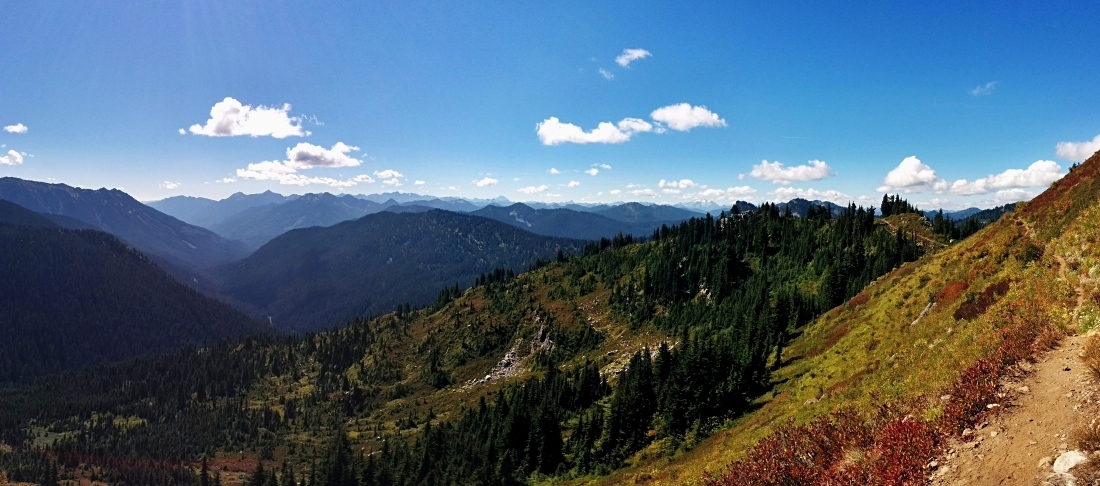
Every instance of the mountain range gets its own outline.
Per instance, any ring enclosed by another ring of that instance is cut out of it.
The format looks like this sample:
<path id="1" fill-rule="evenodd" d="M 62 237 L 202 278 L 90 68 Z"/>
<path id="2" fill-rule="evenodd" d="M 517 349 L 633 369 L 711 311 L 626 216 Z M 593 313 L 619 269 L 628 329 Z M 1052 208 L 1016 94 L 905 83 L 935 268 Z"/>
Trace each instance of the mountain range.
<path id="1" fill-rule="evenodd" d="M 62 224 L 73 220 L 116 236 L 167 267 L 185 269 L 205 268 L 241 258 L 249 252 L 243 243 L 222 237 L 207 229 L 188 224 L 139 202 L 127 194 L 117 189 L 88 190 L 60 184 L 52 184 L 5 177 L 0 179 L 0 199 L 11 201 L 31 211 L 63 217 L 54 221 Z"/>
<path id="2" fill-rule="evenodd" d="M 436 300 L 440 289 L 456 284 L 463 288 L 470 286 L 479 275 L 500 268 L 520 271 L 539 259 L 552 259 L 560 252 L 569 254 L 581 251 L 581 240 L 543 237 L 487 218 L 435 209 L 408 213 L 380 212 L 331 226 L 295 229 L 276 237 L 245 259 L 218 268 L 222 294 L 252 313 L 269 318 L 276 327 L 299 331 L 313 331 L 343 324 L 358 316 L 376 315 L 391 311 L 401 304 L 422 306 Z"/>
<path id="3" fill-rule="evenodd" d="M 0 201 L 0 293 L 0 381 L 17 380 L 68 369 L 112 362 L 145 354 L 163 352 L 231 337 L 271 331 L 226 304 L 207 297 L 179 283 L 143 255 L 112 236 L 97 230 L 77 230 L 62 228 L 44 216 L 5 200 Z"/>
<path id="4" fill-rule="evenodd" d="M 619 236 L 591 243 L 537 235 L 525 229 L 558 216 L 584 214 L 609 226 L 608 206 L 591 212 L 523 206 L 504 207 L 509 223 L 388 198 L 389 209 L 331 225 L 292 229 L 274 238 L 246 258 L 213 268 L 217 283 L 232 303 L 285 329 L 317 332 L 295 337 L 244 339 L 0 388 L 0 442 L 18 445 L 0 459 L 34 472 L 60 467 L 23 458 L 30 441 L 61 458 L 80 457 L 131 483 L 190 482 L 202 457 L 212 457 L 226 478 L 279 469 L 283 481 L 299 472 L 323 483 L 353 477 L 367 484 L 463 484 L 473 477 L 508 485 L 540 480 L 612 483 L 642 479 L 659 485 L 699 481 L 707 470 L 715 484 L 799 484 L 790 473 L 811 469 L 816 475 L 854 474 L 867 484 L 891 483 L 882 471 L 923 479 L 933 448 L 891 455 L 884 452 L 915 443 L 947 444 L 948 435 L 976 425 L 996 396 L 954 380 L 999 370 L 1040 346 L 1028 341 L 1085 314 L 1096 284 L 1084 274 L 1096 259 L 1087 236 L 1096 232 L 1100 158 L 1094 157 L 1044 193 L 961 242 L 951 242 L 952 222 L 939 220 L 934 227 L 904 200 L 883 219 L 868 209 L 797 201 L 666 223 L 643 240 Z M 667 208 L 628 207 L 612 213 L 634 225 L 659 223 Z M 852 460 L 814 441 L 846 439 L 881 461 Z M 103 235 L 96 232 L 51 229 L 42 220 L 9 209 L 19 228 Z M 132 464 L 156 464 L 182 479 L 137 480 L 154 474 Z M 792 424 L 806 423 L 822 434 L 810 434 Z M 789 458 L 815 457 L 812 463 L 788 463 Z M 996 383 L 999 378 L 980 375 L 979 383 Z M 50 424 L 45 438 L 37 424 Z"/>

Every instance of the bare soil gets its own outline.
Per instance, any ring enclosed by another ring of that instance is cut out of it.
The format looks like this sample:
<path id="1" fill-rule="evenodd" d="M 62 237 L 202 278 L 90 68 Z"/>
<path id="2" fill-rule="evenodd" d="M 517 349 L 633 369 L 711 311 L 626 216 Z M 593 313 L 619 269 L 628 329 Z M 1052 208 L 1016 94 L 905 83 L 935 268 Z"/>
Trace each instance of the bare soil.
<path id="1" fill-rule="evenodd" d="M 1022 363 L 1013 377 L 1000 383 L 998 396 L 1003 400 L 992 409 L 999 411 L 976 429 L 949 444 L 944 455 L 935 462 L 929 483 L 936 486 L 957 485 L 1039 485 L 1053 473 L 1052 462 L 1063 452 L 1077 449 L 1076 432 L 1100 416 L 1100 397 L 1098 383 L 1081 360 L 1088 335 L 1075 335 L 1064 338 L 1059 347 L 1044 354 L 1034 364 Z M 1091 457 L 1094 464 L 1100 461 L 1100 457 L 1092 451 L 1082 451 Z"/>

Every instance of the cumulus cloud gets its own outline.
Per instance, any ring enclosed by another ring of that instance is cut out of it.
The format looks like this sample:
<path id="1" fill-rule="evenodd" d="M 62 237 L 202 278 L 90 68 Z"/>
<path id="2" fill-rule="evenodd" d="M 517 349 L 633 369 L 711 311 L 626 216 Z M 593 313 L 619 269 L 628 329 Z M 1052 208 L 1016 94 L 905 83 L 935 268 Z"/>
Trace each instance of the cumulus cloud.
<path id="1" fill-rule="evenodd" d="M 985 194 L 998 189 L 1037 187 L 1047 186 L 1062 177 L 1061 167 L 1057 163 L 1047 160 L 1041 160 L 1033 163 L 1026 169 L 1009 169 L 999 174 L 990 175 L 985 178 L 969 182 L 965 180 L 957 180 L 948 187 L 948 193 L 959 195 L 968 195 Z"/>
<path id="2" fill-rule="evenodd" d="M 651 112 L 651 118 L 666 125 L 670 128 L 677 131 L 687 131 L 697 127 L 726 127 L 726 121 L 703 106 L 693 106 L 687 103 L 680 103 L 659 108 Z"/>
<path id="3" fill-rule="evenodd" d="M 388 179 L 401 178 L 406 177 L 397 171 L 390 169 L 380 171 L 375 171 L 374 174 L 377 177 L 381 179 Z"/>
<path id="4" fill-rule="evenodd" d="M 1098 135 L 1090 141 L 1078 142 L 1059 142 L 1056 147 L 1056 154 L 1063 159 L 1075 162 L 1082 162 L 1084 161 L 1100 150 L 1100 135 Z"/>
<path id="5" fill-rule="evenodd" d="M 191 134 L 216 137 L 233 136 L 249 136 L 253 137 L 268 136 L 281 139 L 292 136 L 307 136 L 311 133 L 302 129 L 302 117 L 293 117 L 289 115 L 291 105 L 285 104 L 281 107 L 269 107 L 261 105 L 254 108 L 249 105 L 245 105 L 231 97 L 227 97 L 222 101 L 217 103 L 210 109 L 210 118 L 204 125 L 194 124 L 189 129 Z"/>
<path id="6" fill-rule="evenodd" d="M 878 192 L 884 192 L 897 191 L 911 193 L 934 188 L 939 191 L 946 189 L 947 183 L 935 173 L 933 169 L 923 163 L 915 156 L 908 156 L 897 167 L 889 172 L 885 178 L 882 186 L 877 189 Z"/>
<path id="7" fill-rule="evenodd" d="M 552 167 L 552 168 L 549 169 L 548 173 L 554 175 L 560 174 L 562 172 L 557 169 Z"/>
<path id="8" fill-rule="evenodd" d="M 996 190 L 1046 186 L 1059 179 L 1064 175 L 1059 165 L 1053 161 L 1041 160 L 1034 162 L 1026 169 L 1009 169 L 997 174 L 991 174 L 986 177 L 972 181 L 960 179 L 951 183 L 941 178 L 928 166 L 911 156 L 906 158 L 898 167 L 888 173 L 884 181 L 884 185 L 878 188 L 878 192 L 897 191 L 909 193 L 920 192 L 931 189 L 938 194 L 946 193 L 965 196 L 987 194 Z"/>
<path id="9" fill-rule="evenodd" d="M 1036 192 L 1034 192 L 1016 188 L 1018 189 L 1010 189 L 999 191 L 994 194 L 994 199 L 997 203 L 999 205 L 1015 202 L 1030 200 L 1036 196 Z"/>
<path id="10" fill-rule="evenodd" d="M 420 186 L 425 185 L 426 182 L 423 180 L 416 180 L 414 183 L 414 185 Z"/>
<path id="11" fill-rule="evenodd" d="M 226 184 L 238 182 L 236 178 L 228 177 L 226 177 L 221 179 L 213 181 L 216 183 L 224 183 Z"/>
<path id="12" fill-rule="evenodd" d="M 578 187 L 582 184 L 578 181 L 573 180 L 575 181 L 570 181 L 567 185 L 567 187 L 572 188 Z"/>
<path id="13" fill-rule="evenodd" d="M 24 158 L 22 154 L 14 150 L 9 150 L 6 155 L 0 155 L 0 165 L 8 165 L 12 166 L 22 164 L 24 160 Z"/>
<path id="14" fill-rule="evenodd" d="M 548 190 L 548 185 L 541 185 L 537 187 L 535 186 L 528 186 L 517 190 L 519 192 L 530 195 L 544 192 Z"/>
<path id="15" fill-rule="evenodd" d="M 614 79 L 615 75 L 612 73 L 602 68 L 601 67 L 598 71 L 601 76 L 608 80 L 610 80 Z"/>
<path id="16" fill-rule="evenodd" d="M 659 196 L 654 190 L 646 188 L 647 189 L 637 189 L 630 192 L 635 196 L 642 197 L 648 197 L 655 198 Z"/>
<path id="17" fill-rule="evenodd" d="M 496 185 L 499 181 L 496 179 L 489 177 L 484 178 L 473 182 L 477 187 L 486 187 Z"/>
<path id="18" fill-rule="evenodd" d="M 700 185 L 689 179 L 682 179 L 678 181 L 675 180 L 669 181 L 663 179 L 659 181 L 658 185 L 660 188 L 677 189 L 688 189 L 698 187 Z"/>
<path id="19" fill-rule="evenodd" d="M 685 196 L 690 198 L 732 202 L 738 200 L 753 200 L 757 190 L 749 186 L 738 186 L 724 189 L 714 188 L 706 188 L 698 192 Z"/>
<path id="20" fill-rule="evenodd" d="M 593 167 L 583 172 L 591 176 L 595 176 L 599 173 L 598 169 Z"/>
<path id="21" fill-rule="evenodd" d="M 799 198 L 810 200 L 818 200 L 829 201 L 838 204 L 845 205 L 855 199 L 844 193 L 834 190 L 829 190 L 821 191 L 811 188 L 807 189 L 790 187 L 781 187 L 769 193 L 774 196 L 776 202 L 784 202 L 792 199 Z"/>
<path id="22" fill-rule="evenodd" d="M 995 80 L 981 85 L 980 85 L 970 90 L 969 93 L 973 96 L 985 96 L 991 94 L 994 90 L 997 84 Z"/>
<path id="23" fill-rule="evenodd" d="M 617 123 L 605 122 L 600 122 L 596 128 L 587 132 L 578 126 L 570 123 L 562 123 L 557 117 L 551 117 L 536 125 L 536 132 L 542 144 L 550 146 L 566 143 L 586 144 L 591 143 L 601 143 L 616 144 L 625 142 L 638 133 L 653 131 L 653 125 L 643 120 L 635 118 L 625 118 Z"/>
<path id="24" fill-rule="evenodd" d="M 305 169 L 321 167 L 333 168 L 340 167 L 352 167 L 360 165 L 361 161 L 347 155 L 352 151 L 358 151 L 360 147 L 350 146 L 338 141 L 330 150 L 319 146 L 307 143 L 299 143 L 295 146 L 287 150 L 287 156 L 288 164 L 299 169 Z"/>
<path id="25" fill-rule="evenodd" d="M 9 125 L 4 127 L 4 131 L 14 134 L 23 134 L 27 133 L 28 129 L 26 126 L 21 123 L 18 123 L 14 125 Z"/>
<path id="26" fill-rule="evenodd" d="M 300 143 L 286 151 L 287 159 L 282 161 L 265 161 L 249 164 L 245 169 L 237 169 L 236 176 L 241 179 L 275 181 L 285 185 L 303 186 L 308 185 L 325 185 L 337 188 L 351 187 L 364 182 L 368 183 L 375 182 L 370 176 L 363 174 L 349 179 L 339 180 L 328 177 L 310 177 L 299 173 L 298 171 L 319 168 L 335 168 L 360 166 L 361 161 L 348 155 L 351 151 L 358 151 L 358 147 L 350 146 L 338 141 L 331 149 L 307 143 Z"/>
<path id="27" fill-rule="evenodd" d="M 162 182 L 159 186 L 165 189 L 173 190 L 178 188 L 182 186 L 182 184 L 178 182 L 166 181 Z"/>
<path id="28" fill-rule="evenodd" d="M 608 164 L 604 163 L 600 163 L 593 166 L 596 167 L 606 170 L 611 170 L 612 166 Z"/>
<path id="29" fill-rule="evenodd" d="M 817 160 L 811 160 L 805 165 L 786 167 L 779 161 L 771 162 L 764 160 L 760 164 L 754 165 L 748 176 L 761 180 L 766 180 L 776 184 L 789 184 L 793 182 L 803 182 L 817 180 L 834 175 L 834 171 L 823 161 Z"/>
<path id="30" fill-rule="evenodd" d="M 649 57 L 653 54 L 644 49 L 637 48 L 635 49 L 624 49 L 622 54 L 616 57 L 616 63 L 622 67 L 627 68 L 632 62 Z"/>
<path id="31" fill-rule="evenodd" d="M 614 189 L 610 191 L 611 196 L 612 195 L 617 195 L 621 194 L 622 191 L 619 189 Z"/>
<path id="32" fill-rule="evenodd" d="M 649 132 L 664 133 L 669 129 L 680 131 L 688 131 L 697 127 L 726 127 L 726 121 L 703 106 L 693 106 L 687 103 L 680 103 L 659 108 L 650 113 L 656 125 L 638 118 L 625 118 L 616 123 L 608 122 L 600 122 L 594 130 L 586 131 L 577 125 L 562 122 L 556 117 L 550 117 L 536 125 L 536 132 L 542 144 L 550 146 L 566 143 L 574 143 L 578 144 L 597 143 L 617 144 L 627 142 L 635 135 Z"/>

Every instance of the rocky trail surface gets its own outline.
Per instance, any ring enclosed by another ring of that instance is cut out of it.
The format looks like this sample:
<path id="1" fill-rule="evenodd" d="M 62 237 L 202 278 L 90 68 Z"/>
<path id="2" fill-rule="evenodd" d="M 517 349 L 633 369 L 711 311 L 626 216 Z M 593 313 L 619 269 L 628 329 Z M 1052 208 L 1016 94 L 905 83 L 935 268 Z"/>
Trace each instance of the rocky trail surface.
<path id="1" fill-rule="evenodd" d="M 1057 348 L 1043 355 L 1034 363 L 1022 362 L 1016 374 L 998 385 L 1001 403 L 989 405 L 994 409 L 1001 409 L 976 429 L 964 431 L 963 437 L 949 444 L 944 455 L 932 464 L 934 468 L 929 483 L 936 486 L 965 485 L 1085 485 L 1082 475 L 1100 462 L 1100 453 L 1093 451 L 1077 451 L 1076 435 L 1100 416 L 1100 385 L 1081 360 L 1089 334 L 1065 337 Z M 1083 457 L 1091 458 L 1091 463 L 1066 470 L 1066 466 Z"/>

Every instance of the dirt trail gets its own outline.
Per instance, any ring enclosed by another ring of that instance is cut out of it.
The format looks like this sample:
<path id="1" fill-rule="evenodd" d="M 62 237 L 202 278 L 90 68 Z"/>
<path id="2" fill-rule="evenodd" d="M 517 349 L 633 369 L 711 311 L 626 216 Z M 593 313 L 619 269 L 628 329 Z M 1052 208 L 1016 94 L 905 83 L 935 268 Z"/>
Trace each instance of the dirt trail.
<path id="1" fill-rule="evenodd" d="M 1038 485 L 1053 472 L 1051 464 L 1061 453 L 1076 449 L 1073 432 L 1100 416 L 1098 384 L 1081 360 L 1082 352 L 1089 335 L 1074 335 L 1064 339 L 1058 348 L 1047 353 L 1033 365 L 1025 363 L 1015 377 L 1000 384 L 1002 412 L 996 415 L 960 440 L 949 444 L 947 452 L 939 461 L 930 481 L 931 485 Z"/>

